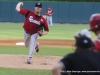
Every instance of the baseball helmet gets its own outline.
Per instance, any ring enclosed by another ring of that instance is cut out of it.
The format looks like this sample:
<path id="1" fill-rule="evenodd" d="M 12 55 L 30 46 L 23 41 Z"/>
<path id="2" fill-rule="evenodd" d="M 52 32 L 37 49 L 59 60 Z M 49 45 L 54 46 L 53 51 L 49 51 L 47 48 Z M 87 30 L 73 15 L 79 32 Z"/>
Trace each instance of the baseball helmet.
<path id="1" fill-rule="evenodd" d="M 100 14 L 98 13 L 94 14 L 90 17 L 90 31 L 95 32 L 98 30 L 100 30 Z"/>

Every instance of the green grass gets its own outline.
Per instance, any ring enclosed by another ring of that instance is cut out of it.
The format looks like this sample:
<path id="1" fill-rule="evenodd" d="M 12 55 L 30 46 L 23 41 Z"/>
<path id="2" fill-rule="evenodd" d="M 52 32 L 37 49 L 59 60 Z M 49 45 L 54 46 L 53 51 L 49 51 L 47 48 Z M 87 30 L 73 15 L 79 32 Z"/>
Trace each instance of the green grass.
<path id="1" fill-rule="evenodd" d="M 74 49 L 71 47 L 40 47 L 40 50 L 37 54 L 35 51 L 35 55 L 42 55 L 55 56 L 65 56 L 67 54 L 74 52 Z M 28 55 L 29 51 L 29 48 L 26 48 L 22 46 L 0 46 L 0 54 L 10 54 L 23 55 Z"/>
<path id="2" fill-rule="evenodd" d="M 81 30 L 85 28 L 85 29 L 89 29 L 89 25 L 85 24 L 54 24 L 54 26 L 52 27 L 50 27 L 50 32 L 45 36 L 40 37 L 39 39 L 69 39 L 73 40 L 74 39 L 73 36 L 76 32 Z M 22 26 L 23 28 L 23 23 L 0 23 L 0 35 L 1 33 L 0 38 L 16 38 L 23 39 L 23 30 Z M 96 38 L 96 36 L 92 33 L 93 38 Z"/>
<path id="3" fill-rule="evenodd" d="M 51 72 L 48 70 L 28 70 L 16 69 L 4 68 L 0 68 L 0 75 L 51 75 Z"/>

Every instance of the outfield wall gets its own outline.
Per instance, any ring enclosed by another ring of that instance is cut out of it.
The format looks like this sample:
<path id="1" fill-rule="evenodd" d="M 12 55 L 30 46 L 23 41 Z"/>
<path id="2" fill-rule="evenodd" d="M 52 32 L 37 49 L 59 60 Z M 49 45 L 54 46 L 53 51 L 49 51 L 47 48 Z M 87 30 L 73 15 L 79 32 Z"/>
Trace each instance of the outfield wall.
<path id="1" fill-rule="evenodd" d="M 53 21 L 53 22 L 58 23 L 88 23 L 89 21 L 89 17 L 90 19 L 91 14 L 96 13 L 100 13 L 100 3 L 94 2 L 95 3 L 91 2 L 42 2 L 43 6 L 43 9 L 42 14 L 45 15 L 45 11 L 48 6 L 52 6 L 50 7 L 54 10 Z M 15 7 L 18 2 L 0 2 L 0 21 L 3 22 L 22 22 L 24 21 L 24 17 L 15 11 Z M 27 8 L 29 9 L 32 10 L 34 9 L 34 6 L 36 2 L 24 2 L 24 6 L 22 7 Z"/>

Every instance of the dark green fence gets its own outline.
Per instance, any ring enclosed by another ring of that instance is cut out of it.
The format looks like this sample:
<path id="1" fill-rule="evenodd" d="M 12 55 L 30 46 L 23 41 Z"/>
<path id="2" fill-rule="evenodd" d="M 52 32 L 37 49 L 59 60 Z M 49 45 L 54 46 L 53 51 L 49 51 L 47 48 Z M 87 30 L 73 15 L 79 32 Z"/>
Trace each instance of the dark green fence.
<path id="1" fill-rule="evenodd" d="M 64 2 L 62 1 L 71 2 L 100 2 L 100 0 L 0 0 L 3 1 L 59 1 Z"/>
<path id="2" fill-rule="evenodd" d="M 94 13 L 100 13 L 100 3 L 96 2 L 42 2 L 43 6 L 42 14 L 45 15 L 45 10 L 49 7 L 47 6 L 52 6 L 50 7 L 54 10 L 53 21 L 53 22 L 58 23 L 88 23 L 89 21 L 90 16 Z M 3 22 L 22 22 L 24 21 L 24 17 L 15 11 L 15 7 L 18 2 L 0 2 L 0 21 Z M 34 10 L 34 6 L 36 2 L 24 2 L 24 8 L 27 8 L 31 10 Z"/>

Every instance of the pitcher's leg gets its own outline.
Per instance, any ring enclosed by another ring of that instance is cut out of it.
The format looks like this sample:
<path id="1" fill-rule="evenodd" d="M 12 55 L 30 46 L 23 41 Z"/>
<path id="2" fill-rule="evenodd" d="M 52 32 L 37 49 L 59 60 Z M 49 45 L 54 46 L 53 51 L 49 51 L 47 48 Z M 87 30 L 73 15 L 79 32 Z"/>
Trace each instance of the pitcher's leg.
<path id="1" fill-rule="evenodd" d="M 36 40 L 34 35 L 32 35 L 30 40 L 30 44 L 29 48 L 30 46 L 29 55 L 29 56 L 27 57 L 32 58 L 34 50 L 35 50 Z"/>
<path id="2" fill-rule="evenodd" d="M 30 39 L 31 35 L 27 34 L 25 30 L 24 33 L 24 42 L 26 47 L 28 47 L 30 42 Z"/>
<path id="3" fill-rule="evenodd" d="M 36 44 L 35 48 L 36 52 L 39 52 L 39 43 L 37 41 Z"/>
<path id="4" fill-rule="evenodd" d="M 31 64 L 31 62 L 30 62 L 34 52 L 36 46 L 36 42 L 38 34 L 36 34 L 38 33 L 31 35 L 30 39 L 30 43 L 29 47 L 30 47 L 29 53 L 27 61 L 28 64 Z"/>

